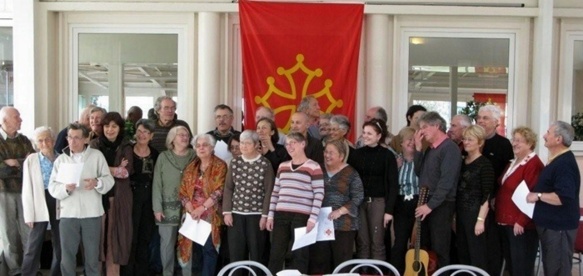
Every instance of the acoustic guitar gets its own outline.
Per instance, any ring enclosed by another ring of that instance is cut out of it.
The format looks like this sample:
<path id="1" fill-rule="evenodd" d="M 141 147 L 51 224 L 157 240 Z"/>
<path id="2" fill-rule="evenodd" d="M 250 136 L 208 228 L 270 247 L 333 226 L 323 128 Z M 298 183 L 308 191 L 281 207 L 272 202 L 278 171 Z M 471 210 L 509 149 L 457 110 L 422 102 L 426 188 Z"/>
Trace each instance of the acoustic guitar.
<path id="1" fill-rule="evenodd" d="M 421 217 L 416 217 L 416 234 L 415 245 L 413 249 L 408 250 L 405 260 L 406 262 L 406 268 L 404 274 L 406 276 L 429 276 L 429 264 L 430 258 L 428 252 L 420 248 L 421 232 Z M 427 200 L 428 195 L 428 191 L 427 187 L 421 187 L 417 206 L 421 206 L 425 204 Z"/>

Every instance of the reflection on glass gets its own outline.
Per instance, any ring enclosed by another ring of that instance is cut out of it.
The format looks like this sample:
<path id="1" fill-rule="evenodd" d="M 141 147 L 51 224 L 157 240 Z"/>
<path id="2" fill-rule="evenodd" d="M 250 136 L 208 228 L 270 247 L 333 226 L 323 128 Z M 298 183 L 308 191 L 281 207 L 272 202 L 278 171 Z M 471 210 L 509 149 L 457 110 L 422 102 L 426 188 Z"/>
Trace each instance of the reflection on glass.
<path id="1" fill-rule="evenodd" d="M 178 49 L 178 35 L 174 34 L 106 34 L 84 33 L 79 35 L 79 63 L 78 67 L 79 95 L 79 110 L 88 104 L 94 104 L 112 111 L 126 112 L 132 106 L 139 106 L 146 116 L 149 109 L 153 107 L 156 98 L 163 95 L 177 97 Z"/>
<path id="2" fill-rule="evenodd" d="M 583 41 L 579 40 L 574 42 L 573 59 L 573 63 L 572 104 L 572 123 L 575 129 L 575 140 L 582 141 L 583 139 Z"/>
<path id="3" fill-rule="evenodd" d="M 409 104 L 422 104 L 429 110 L 438 111 L 448 122 L 452 115 L 457 114 L 461 108 L 465 107 L 466 102 L 474 100 L 498 104 L 504 111 L 508 86 L 509 48 L 510 42 L 507 38 L 459 38 L 437 37 L 410 37 L 409 42 L 409 73 L 408 86 Z M 456 103 L 452 109 L 452 102 Z"/>
<path id="4" fill-rule="evenodd" d="M 0 107 L 9 105 L 13 105 L 13 55 L 12 28 L 8 27 L 0 27 Z"/>

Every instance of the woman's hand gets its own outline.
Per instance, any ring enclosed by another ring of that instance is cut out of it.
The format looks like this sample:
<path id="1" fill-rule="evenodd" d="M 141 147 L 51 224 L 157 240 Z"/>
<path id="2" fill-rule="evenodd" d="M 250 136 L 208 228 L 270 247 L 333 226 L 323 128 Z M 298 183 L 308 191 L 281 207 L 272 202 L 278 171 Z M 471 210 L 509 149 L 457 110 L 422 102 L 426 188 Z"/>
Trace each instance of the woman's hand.
<path id="1" fill-rule="evenodd" d="M 120 167 L 121 167 L 125 168 L 128 164 L 128 160 L 124 158 L 123 158 L 119 166 Z"/>
<path id="2" fill-rule="evenodd" d="M 308 221 L 306 228 L 306 233 L 308 233 L 315 227 L 315 223 Z"/>
<path id="3" fill-rule="evenodd" d="M 164 212 L 154 212 L 154 216 L 155 214 L 156 221 L 161 222 L 162 222 L 162 221 L 165 217 L 163 213 Z"/>
<path id="4" fill-rule="evenodd" d="M 524 232 L 524 227 L 523 227 L 517 223 L 514 224 L 514 230 L 513 228 L 514 232 L 513 230 L 515 236 L 518 236 L 523 234 Z"/>
<path id="5" fill-rule="evenodd" d="M 233 225 L 233 219 L 231 214 L 226 214 L 224 215 L 224 219 L 225 225 L 226 225 L 230 227 L 234 226 Z"/>
<path id="6" fill-rule="evenodd" d="M 268 231 L 272 231 L 273 229 L 273 219 L 267 219 L 266 224 L 266 228 Z"/>
<path id="7" fill-rule="evenodd" d="M 261 217 L 259 224 L 260 231 L 261 229 L 262 231 L 266 229 L 266 225 L 267 219 L 266 217 Z"/>
<path id="8" fill-rule="evenodd" d="M 482 220 L 478 220 L 475 225 L 475 235 L 478 236 L 482 234 L 485 230 L 484 221 Z"/>
<path id="9" fill-rule="evenodd" d="M 202 215 L 205 211 L 204 207 L 202 205 L 198 207 L 191 212 L 190 213 L 193 220 L 197 220 L 198 221 L 201 217 Z"/>
<path id="10" fill-rule="evenodd" d="M 390 221 L 392 221 L 393 217 L 393 215 L 386 213 L 384 215 L 384 220 L 383 224 L 386 229 Z"/>
<path id="11" fill-rule="evenodd" d="M 328 217 L 329 220 L 335 220 L 341 217 L 344 213 L 343 213 L 341 208 L 340 208 L 336 210 L 331 212 Z"/>

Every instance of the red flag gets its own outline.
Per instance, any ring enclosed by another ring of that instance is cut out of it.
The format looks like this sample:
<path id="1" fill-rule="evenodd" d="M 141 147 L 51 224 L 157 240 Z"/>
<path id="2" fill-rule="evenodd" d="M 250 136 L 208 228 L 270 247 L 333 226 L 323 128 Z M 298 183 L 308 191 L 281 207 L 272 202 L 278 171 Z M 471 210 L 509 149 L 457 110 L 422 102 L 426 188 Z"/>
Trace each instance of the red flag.
<path id="1" fill-rule="evenodd" d="M 255 126 L 254 112 L 260 106 L 267 106 L 274 110 L 278 127 L 286 133 L 289 128 L 289 118 L 305 95 L 312 95 L 317 99 L 322 112 L 345 115 L 354 123 L 359 50 L 364 8 L 364 4 L 307 3 L 265 2 L 241 0 L 239 4 L 242 42 L 245 107 L 245 125 L 252 130 Z"/>

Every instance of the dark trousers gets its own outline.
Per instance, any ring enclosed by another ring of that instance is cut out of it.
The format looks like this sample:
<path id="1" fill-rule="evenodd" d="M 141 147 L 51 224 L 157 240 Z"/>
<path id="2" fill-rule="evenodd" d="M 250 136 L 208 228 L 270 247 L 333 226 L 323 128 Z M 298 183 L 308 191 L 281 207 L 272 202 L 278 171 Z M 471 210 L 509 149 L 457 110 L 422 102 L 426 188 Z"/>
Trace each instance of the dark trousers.
<path id="1" fill-rule="evenodd" d="M 274 217 L 273 238 L 270 258 L 268 268 L 274 275 L 283 269 L 284 260 L 290 241 L 295 240 L 294 229 L 297 228 L 306 226 L 309 216 L 303 214 L 288 212 L 280 212 L 276 211 Z M 309 261 L 309 247 L 302 247 L 291 252 L 292 256 L 291 263 L 288 267 L 286 263 L 286 269 L 297 269 L 303 274 L 307 274 Z M 311 231 L 317 230 L 316 228 Z"/>
<path id="2" fill-rule="evenodd" d="M 390 263 L 394 265 L 401 274 L 403 274 L 405 267 L 405 256 L 408 249 L 409 242 L 416 219 L 415 218 L 415 210 L 417 206 L 418 196 L 416 196 L 411 200 L 404 201 L 404 196 L 399 196 L 397 199 L 394 211 L 393 226 L 394 224 L 395 242 L 391 251 L 391 259 Z"/>
<path id="3" fill-rule="evenodd" d="M 492 253 L 487 251 L 487 241 L 485 232 L 478 236 L 475 235 L 475 228 L 479 210 L 470 210 L 458 208 L 456 214 L 456 227 L 458 259 L 461 264 L 476 266 L 485 270 L 487 269 L 488 261 L 488 254 Z"/>
<path id="4" fill-rule="evenodd" d="M 523 235 L 514 236 L 513 226 L 507 225 L 501 225 L 499 227 L 503 250 L 506 261 L 506 270 L 511 272 L 511 276 L 530 276 L 534 275 L 534 267 L 537 253 L 538 243 L 538 236 L 535 229 L 525 229 Z"/>
<path id="5" fill-rule="evenodd" d="M 489 274 L 494 275 L 499 275 L 502 269 L 502 262 L 503 258 L 502 249 L 502 239 L 499 231 L 498 226 L 495 220 L 495 211 L 491 209 L 488 213 L 485 223 L 485 234 L 487 242 L 486 241 L 487 257 L 487 269 L 485 269 Z"/>
<path id="6" fill-rule="evenodd" d="M 421 241 L 422 245 L 436 253 L 438 260 L 437 268 L 440 268 L 450 264 L 450 252 L 451 228 L 455 206 L 455 202 L 451 201 L 443 201 L 441 205 L 436 208 L 427 216 L 425 218 L 422 224 L 422 237 Z"/>
<path id="7" fill-rule="evenodd" d="M 563 276 L 571 275 L 575 238 L 578 229 L 558 231 L 560 230 L 553 230 L 537 226 L 537 231 L 541 244 L 541 254 L 543 265 L 544 275 Z"/>
<path id="8" fill-rule="evenodd" d="M 265 230 L 260 230 L 259 224 L 262 215 L 244 215 L 233 213 L 233 226 L 228 228 L 229 251 L 230 261 L 232 262 L 244 260 L 250 260 L 262 263 L 265 247 L 265 243 L 268 238 L 267 234 Z M 243 270 L 237 270 L 233 275 L 243 275 Z M 257 270 L 258 275 L 261 274 Z"/>
<path id="9" fill-rule="evenodd" d="M 149 268 L 149 245 L 155 225 L 155 219 L 152 210 L 152 195 L 151 188 L 140 186 L 133 186 L 133 196 L 132 219 L 133 226 L 132 245 L 132 251 L 128 265 L 120 267 L 120 275 L 147 275 Z"/>
<path id="10" fill-rule="evenodd" d="M 335 240 L 331 241 L 320 241 L 310 246 L 310 254 L 309 275 L 318 275 L 329 274 L 340 264 L 345 261 L 352 259 L 354 247 L 354 242 L 357 231 L 339 231 L 335 230 Z"/>
<path id="11" fill-rule="evenodd" d="M 196 265 L 200 264 L 201 269 L 200 272 L 202 276 L 214 276 L 217 268 L 218 254 L 212 241 L 212 235 L 210 235 L 206 242 L 204 246 L 193 242 L 192 250 L 193 250 L 192 256 L 190 261 L 186 265 L 182 267 L 182 276 L 189 276 L 193 275 L 193 267 L 196 263 Z M 196 275 L 198 271 L 194 274 Z"/>
<path id="12" fill-rule="evenodd" d="M 22 266 L 22 275 L 31 275 L 36 276 L 37 273 L 40 267 L 40 262 L 42 247 L 44 240 L 45 232 L 50 221 L 51 229 L 51 239 L 53 251 L 53 255 L 51 265 L 51 269 L 50 276 L 61 275 L 60 263 L 61 261 L 61 252 L 59 228 L 59 222 L 56 218 L 56 199 L 51 196 L 47 190 L 45 190 L 45 199 L 49 214 L 49 222 L 35 222 L 32 229 L 29 234 L 28 241 L 25 248 Z"/>
<path id="13" fill-rule="evenodd" d="M 385 198 L 371 198 L 365 197 L 365 201 L 359 206 L 360 228 L 357 235 L 357 257 L 363 259 L 374 259 L 386 261 L 385 233 L 384 222 Z"/>

